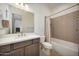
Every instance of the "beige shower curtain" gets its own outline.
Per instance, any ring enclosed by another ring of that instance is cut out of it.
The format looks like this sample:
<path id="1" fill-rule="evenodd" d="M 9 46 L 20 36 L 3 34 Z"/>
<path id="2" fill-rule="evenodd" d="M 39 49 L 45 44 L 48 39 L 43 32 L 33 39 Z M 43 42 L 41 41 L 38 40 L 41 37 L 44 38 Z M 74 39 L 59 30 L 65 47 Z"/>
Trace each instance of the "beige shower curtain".
<path id="1" fill-rule="evenodd" d="M 45 34 L 46 42 L 50 42 L 50 17 L 45 17 Z"/>

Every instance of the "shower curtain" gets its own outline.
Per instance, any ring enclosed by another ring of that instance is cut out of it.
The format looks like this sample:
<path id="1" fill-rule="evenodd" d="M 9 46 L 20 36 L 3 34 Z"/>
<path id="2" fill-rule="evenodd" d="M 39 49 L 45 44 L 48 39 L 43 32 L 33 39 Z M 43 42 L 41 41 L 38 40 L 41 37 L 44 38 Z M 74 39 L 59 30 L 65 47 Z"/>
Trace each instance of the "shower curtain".
<path id="1" fill-rule="evenodd" d="M 46 42 L 50 42 L 50 17 L 45 17 L 45 40 Z"/>

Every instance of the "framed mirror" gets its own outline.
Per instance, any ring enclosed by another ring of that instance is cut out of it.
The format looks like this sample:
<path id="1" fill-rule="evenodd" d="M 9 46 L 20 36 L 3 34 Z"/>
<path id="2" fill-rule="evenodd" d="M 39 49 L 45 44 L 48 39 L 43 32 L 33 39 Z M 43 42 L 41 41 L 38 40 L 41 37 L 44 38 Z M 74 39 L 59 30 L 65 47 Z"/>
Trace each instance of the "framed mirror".
<path id="1" fill-rule="evenodd" d="M 31 33 L 34 32 L 34 14 L 30 12 L 28 12 L 24 10 L 17 8 L 16 8 L 12 6 L 10 7 L 12 14 L 12 33 L 21 32 L 27 33 Z"/>
<path id="2" fill-rule="evenodd" d="M 3 34 L 10 34 L 23 32 L 24 33 L 30 33 L 34 32 L 34 13 L 24 10 L 9 4 L 0 4 L 0 12 L 1 10 L 0 17 L 0 31 L 3 32 L 1 31 L 5 32 L 7 32 Z M 3 31 L 3 30 L 4 30 L 5 31 Z"/>

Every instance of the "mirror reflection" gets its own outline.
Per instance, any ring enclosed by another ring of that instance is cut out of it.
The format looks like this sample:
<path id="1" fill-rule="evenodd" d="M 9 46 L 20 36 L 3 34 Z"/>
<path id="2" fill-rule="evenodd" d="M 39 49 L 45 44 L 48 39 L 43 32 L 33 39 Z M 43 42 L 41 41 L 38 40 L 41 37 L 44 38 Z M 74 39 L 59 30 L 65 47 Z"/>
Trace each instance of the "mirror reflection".
<path id="1" fill-rule="evenodd" d="M 8 34 L 19 33 L 23 32 L 24 33 L 30 33 L 34 32 L 34 14 L 31 12 L 26 11 L 22 9 L 16 7 L 9 4 L 0 4 L 0 34 Z"/>

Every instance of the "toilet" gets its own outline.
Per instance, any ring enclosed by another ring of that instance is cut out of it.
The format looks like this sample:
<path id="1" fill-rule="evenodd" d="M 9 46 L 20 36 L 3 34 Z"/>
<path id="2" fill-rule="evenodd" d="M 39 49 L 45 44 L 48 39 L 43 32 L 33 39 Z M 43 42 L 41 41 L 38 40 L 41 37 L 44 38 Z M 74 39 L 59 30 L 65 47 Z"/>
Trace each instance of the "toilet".
<path id="1" fill-rule="evenodd" d="M 49 42 L 45 42 L 45 37 L 41 37 L 40 41 L 43 47 L 47 49 L 53 49 L 52 44 Z"/>
<path id="2" fill-rule="evenodd" d="M 51 44 L 48 42 L 43 42 L 42 44 L 44 48 L 49 49 L 53 49 L 52 44 Z"/>
<path id="3" fill-rule="evenodd" d="M 53 47 L 51 43 L 49 42 L 45 42 L 45 37 L 41 37 L 40 42 L 40 47 L 41 47 L 40 51 L 40 55 L 43 56 L 51 56 L 52 54 Z"/>

